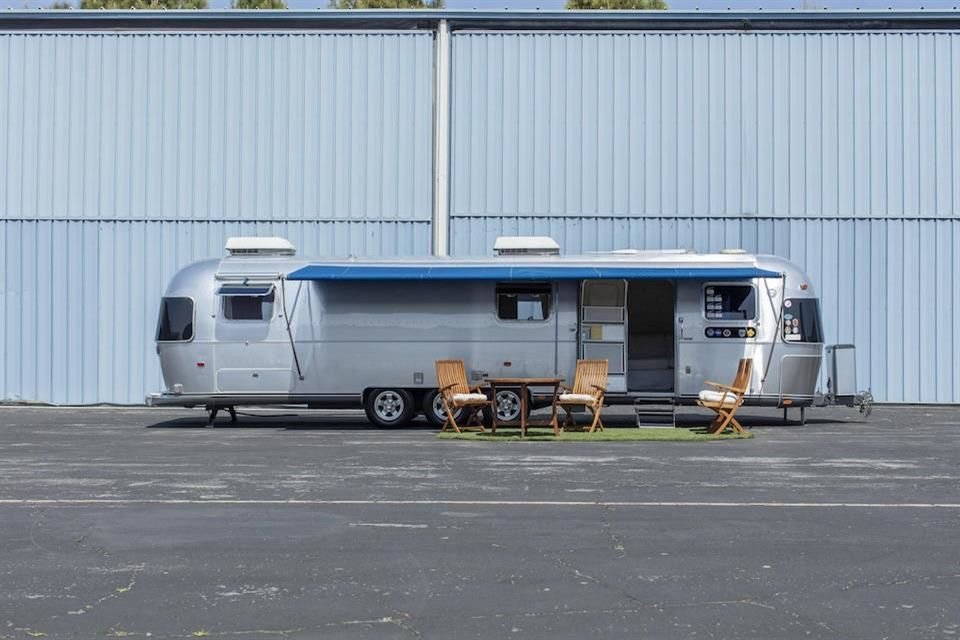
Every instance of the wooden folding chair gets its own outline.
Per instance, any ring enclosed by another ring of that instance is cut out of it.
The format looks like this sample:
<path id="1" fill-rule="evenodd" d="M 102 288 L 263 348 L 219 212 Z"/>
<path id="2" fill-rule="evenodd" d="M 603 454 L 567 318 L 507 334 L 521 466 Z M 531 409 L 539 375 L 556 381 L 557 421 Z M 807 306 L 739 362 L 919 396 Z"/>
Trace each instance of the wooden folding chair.
<path id="1" fill-rule="evenodd" d="M 492 401 L 482 392 L 480 386 L 470 387 L 468 381 L 463 360 L 437 360 L 436 369 L 439 389 L 443 402 L 445 412 L 447 417 L 441 431 L 452 430 L 459 433 L 470 427 L 471 421 L 477 420 L 475 427 L 480 431 L 486 431 L 482 423 L 481 412 L 485 407 L 493 405 Z M 464 408 L 468 410 L 461 421 L 462 425 L 457 423 L 455 413 Z"/>
<path id="2" fill-rule="evenodd" d="M 593 433 L 598 427 L 602 432 L 603 428 L 601 413 L 607 386 L 608 372 L 608 360 L 578 360 L 573 387 L 562 386 L 566 392 L 560 394 L 557 401 L 559 406 L 563 408 L 565 415 L 565 426 L 576 427 L 575 421 L 569 407 L 576 406 L 581 406 L 592 411 L 593 419 L 588 432 Z"/>
<path id="3" fill-rule="evenodd" d="M 745 430 L 735 417 L 736 412 L 743 403 L 744 397 L 749 387 L 752 371 L 753 361 L 749 358 L 744 358 L 739 361 L 737 373 L 732 384 L 728 385 L 708 381 L 704 384 L 715 388 L 701 391 L 697 402 L 699 406 L 715 411 L 716 416 L 710 428 L 712 434 L 722 434 L 729 426 L 735 433 L 744 434 Z"/>

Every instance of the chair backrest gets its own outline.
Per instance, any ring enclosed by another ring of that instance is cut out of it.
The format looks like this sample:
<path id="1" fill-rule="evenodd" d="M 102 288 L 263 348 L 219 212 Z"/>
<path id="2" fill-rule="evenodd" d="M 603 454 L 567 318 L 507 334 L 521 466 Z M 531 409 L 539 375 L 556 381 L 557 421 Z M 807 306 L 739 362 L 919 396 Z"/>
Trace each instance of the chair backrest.
<path id="1" fill-rule="evenodd" d="M 731 386 L 741 394 L 745 394 L 749 387 L 752 373 L 753 360 L 750 358 L 742 358 L 739 362 L 737 374 Z"/>
<path id="2" fill-rule="evenodd" d="M 606 388 L 608 375 L 608 360 L 604 359 L 602 360 L 578 360 L 573 388 L 573 393 L 578 394 L 586 394 L 595 395 L 601 393 L 593 386 L 595 385 Z"/>
<path id="3" fill-rule="evenodd" d="M 438 388 L 442 389 L 450 385 L 455 385 L 442 392 L 449 397 L 454 394 L 461 393 L 469 393 L 469 385 L 467 379 L 464 363 L 462 360 L 436 360 L 436 370 L 438 382 Z"/>

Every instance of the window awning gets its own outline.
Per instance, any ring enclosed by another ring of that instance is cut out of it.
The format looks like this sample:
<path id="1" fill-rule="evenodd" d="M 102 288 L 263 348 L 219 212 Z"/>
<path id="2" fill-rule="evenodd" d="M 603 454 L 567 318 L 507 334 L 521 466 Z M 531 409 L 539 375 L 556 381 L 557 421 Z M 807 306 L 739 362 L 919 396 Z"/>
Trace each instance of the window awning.
<path id="1" fill-rule="evenodd" d="M 268 296 L 273 290 L 273 284 L 254 284 L 224 284 L 217 290 L 217 295 L 224 296 Z"/>
<path id="2" fill-rule="evenodd" d="M 288 280 L 315 281 L 341 280 L 360 281 L 393 281 L 474 280 L 501 281 L 631 279 L 682 280 L 739 280 L 757 278 L 779 278 L 781 273 L 744 265 L 676 266 L 614 264 L 590 266 L 582 265 L 510 265 L 478 264 L 474 265 L 334 264 L 315 263 L 303 266 L 287 275 Z"/>

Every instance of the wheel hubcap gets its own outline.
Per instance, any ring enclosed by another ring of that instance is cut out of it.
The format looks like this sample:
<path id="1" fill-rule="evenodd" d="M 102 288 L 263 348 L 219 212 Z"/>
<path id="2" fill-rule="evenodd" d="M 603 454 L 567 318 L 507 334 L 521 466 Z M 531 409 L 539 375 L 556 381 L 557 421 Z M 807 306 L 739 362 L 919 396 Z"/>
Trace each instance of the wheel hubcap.
<path id="1" fill-rule="evenodd" d="M 385 421 L 395 421 L 400 417 L 404 410 L 404 400 L 398 393 L 388 390 L 378 394 L 374 402 L 374 407 L 376 415 L 381 419 Z"/>
<path id="2" fill-rule="evenodd" d="M 443 403 L 443 399 L 442 395 L 438 393 L 434 398 L 432 406 L 435 415 L 440 422 L 446 421 L 447 417 L 446 411 Z M 455 420 L 459 420 L 463 416 L 464 410 L 461 408 L 453 411 Z"/>
<path id="3" fill-rule="evenodd" d="M 520 411 L 520 399 L 516 392 L 510 391 L 499 391 L 496 396 L 497 416 L 500 421 L 512 421 L 518 418 Z"/>
<path id="4" fill-rule="evenodd" d="M 438 393 L 434 398 L 433 403 L 433 410 L 436 417 L 441 420 L 445 419 L 446 415 L 444 407 L 442 395 Z"/>

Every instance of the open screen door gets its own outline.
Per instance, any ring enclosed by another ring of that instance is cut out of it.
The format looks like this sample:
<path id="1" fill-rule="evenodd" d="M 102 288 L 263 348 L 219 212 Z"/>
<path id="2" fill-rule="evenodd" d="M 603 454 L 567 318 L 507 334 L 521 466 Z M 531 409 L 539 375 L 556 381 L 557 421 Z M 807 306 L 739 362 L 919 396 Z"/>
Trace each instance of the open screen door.
<path id="1" fill-rule="evenodd" d="M 613 393 L 626 392 L 626 342 L 627 328 L 626 299 L 626 280 L 592 280 L 583 282 L 581 294 L 580 334 L 580 351 L 582 359 L 608 359 L 608 391 Z"/>

